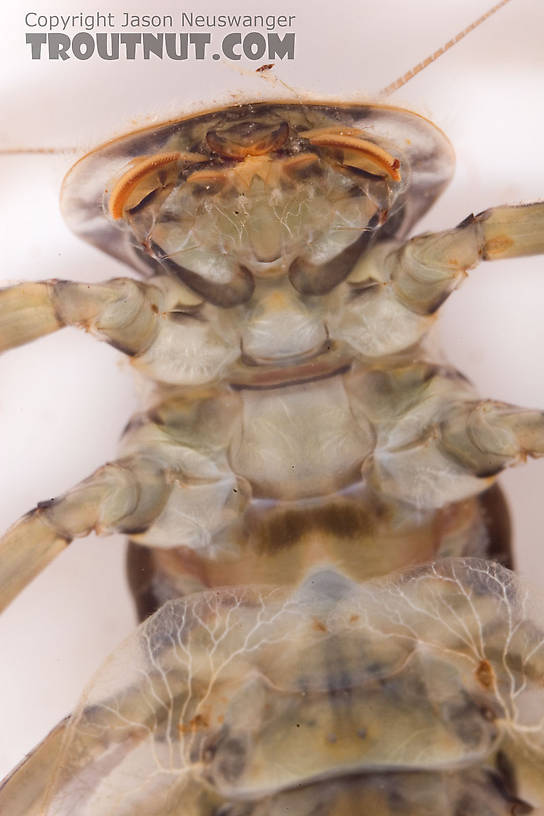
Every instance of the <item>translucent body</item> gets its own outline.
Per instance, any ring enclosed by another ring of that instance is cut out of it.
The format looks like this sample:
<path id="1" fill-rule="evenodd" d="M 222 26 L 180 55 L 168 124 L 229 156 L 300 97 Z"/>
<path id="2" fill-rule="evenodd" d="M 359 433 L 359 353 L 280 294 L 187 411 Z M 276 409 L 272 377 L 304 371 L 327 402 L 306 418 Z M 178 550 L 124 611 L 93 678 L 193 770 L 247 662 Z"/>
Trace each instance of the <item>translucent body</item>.
<path id="1" fill-rule="evenodd" d="M 46 813 L 272 813 L 285 806 L 309 813 L 322 794 L 331 814 L 353 807 L 413 813 L 434 789 L 460 812 L 480 801 L 494 814 L 539 806 L 542 761 L 541 628 L 511 574 L 465 556 L 507 556 L 484 494 L 501 468 L 544 450 L 543 415 L 478 398 L 459 373 L 434 363 L 423 341 L 438 306 L 476 262 L 543 251 L 544 205 L 500 208 L 471 217 L 454 229 L 405 241 L 404 234 L 438 194 L 451 172 L 447 140 L 431 124 L 407 112 L 373 106 L 248 105 L 177 122 L 109 144 L 77 165 L 66 183 L 65 203 L 72 225 L 90 240 L 136 266 L 148 280 L 119 279 L 91 286 L 56 281 L 13 287 L 0 293 L 1 342 L 5 349 L 66 325 L 81 325 L 130 356 L 135 367 L 157 383 L 154 407 L 129 422 L 118 458 L 57 500 L 41 503 L 0 541 L 1 601 L 4 605 L 74 536 L 121 531 L 150 552 L 144 573 L 132 570 L 132 584 L 142 616 L 172 598 L 218 586 L 227 588 L 168 603 L 120 654 L 123 670 L 110 677 L 111 662 L 70 727 L 61 726 L 2 788 L 5 806 L 42 807 Z M 368 579 L 448 556 L 459 559 L 373 584 Z M 67 731 L 53 783 L 49 779 L 62 732 Z"/>
<path id="2" fill-rule="evenodd" d="M 518 795 L 536 795 L 542 779 L 544 697 L 540 686 L 544 657 L 542 631 L 534 622 L 544 610 L 509 571 L 484 561 L 452 559 L 379 581 L 356 584 L 331 569 L 311 572 L 299 589 L 249 588 L 215 590 L 165 604 L 106 664 L 68 727 L 44 812 L 50 814 L 166 813 L 171 814 L 280 813 L 282 806 L 297 814 L 311 813 L 319 800 L 324 813 L 364 812 L 373 804 L 379 814 L 442 812 L 438 806 L 483 808 L 477 812 L 498 814 L 535 812 Z M 15 789 L 15 795 L 31 797 L 31 787 Z M 51 754 L 59 749 L 53 734 Z M 9 780 L 3 794 L 10 795 Z"/>

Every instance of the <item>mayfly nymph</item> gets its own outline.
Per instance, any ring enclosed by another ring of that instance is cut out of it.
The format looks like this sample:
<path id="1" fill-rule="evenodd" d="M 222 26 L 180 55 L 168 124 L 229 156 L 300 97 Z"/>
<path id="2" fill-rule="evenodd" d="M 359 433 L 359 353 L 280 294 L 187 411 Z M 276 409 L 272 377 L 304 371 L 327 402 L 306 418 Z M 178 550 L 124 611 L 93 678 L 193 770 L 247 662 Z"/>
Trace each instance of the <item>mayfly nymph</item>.
<path id="1" fill-rule="evenodd" d="M 514 574 L 503 501 L 494 477 L 507 466 L 544 453 L 543 413 L 477 397 L 474 387 L 453 367 L 435 361 L 425 339 L 442 304 L 477 262 L 544 252 L 544 204 L 490 208 L 443 232 L 406 237 L 452 177 L 453 155 L 445 134 L 418 114 L 385 105 L 269 102 L 231 106 L 150 128 L 106 144 L 77 163 L 65 180 L 62 210 L 75 233 L 129 265 L 139 276 L 86 284 L 57 280 L 15 285 L 0 292 L 0 348 L 8 349 L 72 324 L 117 347 L 155 387 L 152 404 L 128 423 L 118 457 L 58 499 L 42 502 L 0 538 L 0 606 L 4 606 L 76 536 L 122 532 L 129 536 L 129 577 L 142 625 L 106 664 L 71 720 L 62 722 L 0 788 L 2 814 L 244 816 L 374 814 L 381 816 L 539 813 L 544 806 L 544 634 L 544 607 Z"/>

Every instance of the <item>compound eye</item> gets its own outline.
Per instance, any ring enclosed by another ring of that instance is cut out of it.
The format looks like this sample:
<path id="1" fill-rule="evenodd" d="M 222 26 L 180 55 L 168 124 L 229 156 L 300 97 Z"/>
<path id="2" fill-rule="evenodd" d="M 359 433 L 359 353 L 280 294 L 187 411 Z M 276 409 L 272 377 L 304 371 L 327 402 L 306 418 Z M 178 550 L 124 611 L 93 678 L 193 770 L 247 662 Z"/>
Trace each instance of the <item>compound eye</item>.
<path id="1" fill-rule="evenodd" d="M 371 176 L 382 179 L 388 177 L 397 183 L 401 180 L 400 167 L 400 161 L 379 146 L 361 137 L 361 132 L 351 128 L 338 129 L 334 128 L 322 128 L 302 132 L 298 134 L 308 140 L 312 145 L 319 148 L 328 156 L 339 161 L 342 165 L 360 170 Z"/>
<path id="2" fill-rule="evenodd" d="M 160 153 L 149 156 L 141 156 L 132 160 L 128 168 L 114 185 L 109 198 L 108 207 L 110 214 L 116 220 L 123 218 L 126 213 L 132 211 L 146 199 L 158 191 L 170 190 L 178 180 L 182 169 L 188 165 L 205 162 L 208 157 L 202 154 L 175 151 L 167 153 Z"/>
<path id="3" fill-rule="evenodd" d="M 277 126 L 270 126 L 251 121 L 238 123 L 227 128 L 207 131 L 206 140 L 211 150 L 223 157 L 240 161 L 249 156 L 260 156 L 280 149 L 289 137 L 289 127 L 287 122 L 282 122 Z"/>

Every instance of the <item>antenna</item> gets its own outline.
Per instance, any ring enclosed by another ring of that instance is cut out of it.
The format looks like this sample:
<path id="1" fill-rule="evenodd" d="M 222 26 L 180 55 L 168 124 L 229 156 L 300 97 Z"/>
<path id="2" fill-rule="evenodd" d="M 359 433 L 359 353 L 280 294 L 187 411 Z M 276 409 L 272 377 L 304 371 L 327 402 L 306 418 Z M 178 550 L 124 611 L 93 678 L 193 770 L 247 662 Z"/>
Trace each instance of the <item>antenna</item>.
<path id="1" fill-rule="evenodd" d="M 77 153 L 79 148 L 72 146 L 68 146 L 66 147 L 44 147 L 40 148 L 38 147 L 16 148 L 0 148 L 0 155 L 38 154 L 48 154 L 46 155 L 58 154 Z"/>
<path id="2" fill-rule="evenodd" d="M 378 96 L 383 97 L 389 95 L 407 83 L 415 76 L 426 68 L 466 36 L 509 2 L 511 0 L 502 0 L 465 28 L 424 60 L 416 65 L 403 75 L 387 86 L 379 92 Z"/>

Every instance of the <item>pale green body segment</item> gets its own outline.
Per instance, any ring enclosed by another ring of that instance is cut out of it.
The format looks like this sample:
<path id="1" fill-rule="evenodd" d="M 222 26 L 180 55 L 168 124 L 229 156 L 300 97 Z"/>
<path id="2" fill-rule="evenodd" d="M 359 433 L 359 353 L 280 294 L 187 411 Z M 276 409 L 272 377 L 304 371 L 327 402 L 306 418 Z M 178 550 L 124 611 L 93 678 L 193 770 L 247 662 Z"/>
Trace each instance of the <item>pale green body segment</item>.
<path id="1" fill-rule="evenodd" d="M 164 276 L 145 284 L 126 279 L 95 286 L 65 283 L 24 284 L 0 293 L 5 305 L 4 346 L 24 341 L 20 334 L 26 308 L 38 309 L 45 330 L 69 323 L 84 326 L 132 355 L 134 365 L 159 381 L 159 393 L 167 384 L 180 387 L 158 403 L 149 416 L 162 416 L 158 423 L 141 417 L 125 437 L 120 461 L 107 466 L 50 507 L 42 507 L 13 527 L 0 544 L 4 572 L 0 600 L 4 605 L 69 540 L 92 531 L 134 533 L 133 539 L 150 546 L 188 548 L 212 558 L 224 550 L 239 554 L 240 516 L 257 499 L 293 501 L 333 495 L 361 481 L 391 506 L 406 502 L 417 509 L 419 523 L 436 510 L 480 493 L 503 467 L 531 455 L 543 453 L 544 421 L 541 414 L 490 401 L 478 402 L 475 391 L 456 372 L 427 364 L 419 344 L 432 319 L 425 314 L 447 295 L 465 269 L 490 252 L 486 244 L 495 240 L 495 225 L 510 215 L 512 240 L 521 242 L 517 252 L 534 251 L 540 217 L 544 220 L 544 205 L 500 209 L 450 232 L 413 239 L 397 250 L 387 242 L 364 254 L 347 279 L 322 298 L 300 296 L 285 279 L 260 282 L 265 294 L 229 310 L 201 302 L 183 285 Z M 266 361 L 255 351 L 260 342 L 268 353 Z M 26 320 L 33 337 L 37 329 L 35 321 Z M 293 352 L 286 362 L 285 347 Z"/>

